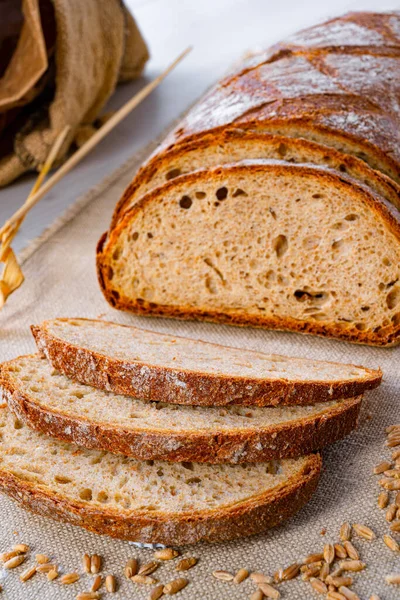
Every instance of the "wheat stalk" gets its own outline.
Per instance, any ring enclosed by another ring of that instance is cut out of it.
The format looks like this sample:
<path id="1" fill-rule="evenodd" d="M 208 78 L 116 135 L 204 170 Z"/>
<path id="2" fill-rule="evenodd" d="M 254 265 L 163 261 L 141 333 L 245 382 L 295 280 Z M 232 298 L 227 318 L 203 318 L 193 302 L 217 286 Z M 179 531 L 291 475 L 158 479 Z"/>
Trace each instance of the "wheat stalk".
<path id="1" fill-rule="evenodd" d="M 18 231 L 25 217 L 34 205 L 38 203 L 51 188 L 57 183 L 75 166 L 118 124 L 140 103 L 158 86 L 161 82 L 183 59 L 191 50 L 190 46 L 183 52 L 157 77 L 142 89 L 123 106 L 84 144 L 43 184 L 44 179 L 50 170 L 70 129 L 69 125 L 61 132 L 55 141 L 31 191 L 26 201 L 11 217 L 0 230 L 0 262 L 5 264 L 0 282 L 0 310 L 4 305 L 7 299 L 25 281 L 21 268 L 11 247 L 11 243 Z"/>

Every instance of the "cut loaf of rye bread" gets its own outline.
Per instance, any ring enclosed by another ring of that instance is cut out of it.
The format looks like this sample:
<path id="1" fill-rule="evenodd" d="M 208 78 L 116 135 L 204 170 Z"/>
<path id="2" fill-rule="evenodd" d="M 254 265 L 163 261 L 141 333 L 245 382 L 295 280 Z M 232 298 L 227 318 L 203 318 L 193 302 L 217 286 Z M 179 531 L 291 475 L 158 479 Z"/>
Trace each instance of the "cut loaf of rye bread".
<path id="1" fill-rule="evenodd" d="M 0 490 L 13 498 L 24 507 L 36 513 L 83 527 L 93 532 L 127 540 L 170 545 L 180 545 L 203 541 L 221 541 L 258 533 L 279 524 L 294 514 L 310 499 L 317 485 L 321 468 L 321 458 L 317 455 L 279 461 L 273 464 L 239 465 L 220 465 L 192 464 L 190 470 L 185 463 L 150 462 L 140 461 L 101 451 L 86 450 L 74 445 L 58 441 L 30 429 L 3 406 L 0 410 Z"/>
<path id="2" fill-rule="evenodd" d="M 182 175 L 149 192 L 124 212 L 117 224 L 99 243 L 97 260 L 99 281 L 106 298 L 112 306 L 141 314 L 210 320 L 241 325 L 251 325 L 331 336 L 354 342 L 381 345 L 398 344 L 400 337 L 400 213 L 392 203 L 369 187 L 349 175 L 327 167 L 270 160 L 250 160 Z"/>
<path id="3" fill-rule="evenodd" d="M 49 360 L 56 369 L 73 380 L 98 388 L 147 400 L 176 404 L 187 404 L 209 406 L 222 406 L 231 404 L 261 406 L 310 404 L 357 396 L 380 385 L 382 372 L 358 366 L 273 355 L 144 330 L 105 321 L 74 318 L 47 320 L 32 329 L 39 351 Z"/>
<path id="4" fill-rule="evenodd" d="M 298 457 L 316 451 L 348 434 L 356 427 L 362 397 L 320 403 L 310 406 L 270 407 L 207 407 L 181 406 L 155 402 L 148 402 L 95 389 L 89 386 L 73 382 L 53 369 L 47 360 L 36 355 L 18 357 L 2 365 L 0 376 L 1 392 L 9 407 L 20 419 L 31 427 L 59 439 L 75 443 L 83 447 L 109 451 L 142 460 L 156 460 L 217 463 L 244 463 L 263 462 L 274 459 Z"/>

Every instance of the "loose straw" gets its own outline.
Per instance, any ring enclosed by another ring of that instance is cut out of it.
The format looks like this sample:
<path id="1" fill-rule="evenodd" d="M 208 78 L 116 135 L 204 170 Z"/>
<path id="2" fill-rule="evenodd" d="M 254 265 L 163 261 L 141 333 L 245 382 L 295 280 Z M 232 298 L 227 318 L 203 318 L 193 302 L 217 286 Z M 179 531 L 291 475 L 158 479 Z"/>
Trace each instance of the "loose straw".
<path id="1" fill-rule="evenodd" d="M 163 80 L 187 55 L 191 50 L 191 46 L 184 51 L 163 72 L 141 90 L 122 107 L 84 144 L 42 185 L 43 181 L 50 169 L 70 129 L 66 127 L 57 138 L 26 201 L 5 224 L 0 230 L 1 245 L 0 250 L 0 261 L 6 264 L 0 282 L 0 308 L 4 305 L 8 296 L 22 284 L 24 277 L 16 259 L 15 255 L 10 245 L 27 213 L 70 171 L 113 129 L 160 84 Z"/>

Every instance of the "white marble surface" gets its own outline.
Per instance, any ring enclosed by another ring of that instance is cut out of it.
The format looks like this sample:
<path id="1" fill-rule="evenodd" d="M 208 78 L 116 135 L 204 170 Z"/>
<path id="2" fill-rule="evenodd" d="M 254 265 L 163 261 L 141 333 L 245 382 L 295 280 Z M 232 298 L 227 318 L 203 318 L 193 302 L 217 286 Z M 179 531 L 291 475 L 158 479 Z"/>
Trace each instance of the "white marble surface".
<path id="1" fill-rule="evenodd" d="M 13 246 L 18 252 L 53 222 L 77 198 L 110 173 L 132 154 L 153 139 L 235 61 L 249 48 L 265 47 L 296 30 L 350 10 L 388 10 L 400 7 L 397 0 L 256 0 L 127 0 L 150 47 L 151 57 L 144 76 L 139 81 L 120 87 L 110 102 L 111 108 L 120 106 L 149 80 L 159 74 L 172 59 L 188 45 L 193 45 L 193 51 L 162 85 L 115 130 L 76 168 L 40 202 L 26 219 Z M 0 224 L 24 201 L 35 178 L 30 174 L 6 189 L 0 190 Z"/>

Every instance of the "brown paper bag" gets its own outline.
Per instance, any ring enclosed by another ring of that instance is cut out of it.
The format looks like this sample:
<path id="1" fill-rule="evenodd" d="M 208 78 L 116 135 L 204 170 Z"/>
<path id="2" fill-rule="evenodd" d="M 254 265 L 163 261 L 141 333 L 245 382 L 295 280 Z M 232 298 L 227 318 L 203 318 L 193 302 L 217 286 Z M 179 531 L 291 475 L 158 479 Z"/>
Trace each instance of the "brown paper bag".
<path id="1" fill-rule="evenodd" d="M 92 124 L 113 92 L 118 81 L 127 81 L 140 75 L 148 57 L 147 48 L 133 18 L 119 0 L 22 0 L 23 21 L 15 8 L 19 4 L 13 0 L 0 0 L 0 12 L 7 15 L 0 28 L 0 43 L 6 31 L 14 31 L 14 38 L 18 38 L 7 65 L 0 65 L 0 186 L 4 186 L 26 171 L 39 168 L 44 161 L 56 137 L 68 124 L 72 128 L 59 156 L 59 160 L 65 156 L 80 126 Z"/>

